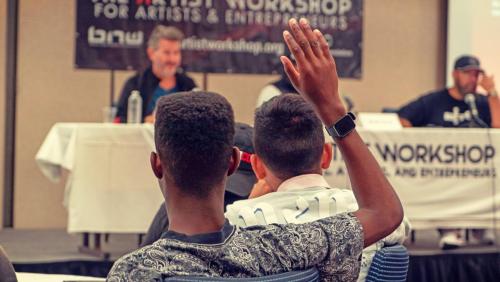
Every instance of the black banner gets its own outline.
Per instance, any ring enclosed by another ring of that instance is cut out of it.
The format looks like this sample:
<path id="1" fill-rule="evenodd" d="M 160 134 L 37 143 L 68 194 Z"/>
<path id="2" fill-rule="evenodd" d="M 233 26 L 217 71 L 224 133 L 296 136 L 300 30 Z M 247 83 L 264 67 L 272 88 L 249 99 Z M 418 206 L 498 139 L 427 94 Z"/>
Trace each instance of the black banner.
<path id="1" fill-rule="evenodd" d="M 148 37 L 155 25 L 160 24 L 175 26 L 184 32 L 185 38 L 182 44 L 183 54 L 183 66 L 187 71 L 217 73 L 274 73 L 280 68 L 279 55 L 283 54 L 286 47 L 281 36 L 290 18 L 306 17 L 314 28 L 319 28 L 326 36 L 336 60 L 340 77 L 347 78 L 361 78 L 362 30 L 362 0 L 77 0 L 76 46 L 75 63 L 77 68 L 104 69 L 141 69 L 149 64 L 145 50 Z"/>

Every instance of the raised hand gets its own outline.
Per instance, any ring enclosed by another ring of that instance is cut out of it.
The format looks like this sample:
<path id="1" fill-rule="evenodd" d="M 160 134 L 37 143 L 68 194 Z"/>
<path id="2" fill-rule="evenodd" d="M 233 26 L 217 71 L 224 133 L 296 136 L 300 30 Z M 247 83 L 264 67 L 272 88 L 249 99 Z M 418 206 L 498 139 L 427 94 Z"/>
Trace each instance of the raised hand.
<path id="1" fill-rule="evenodd" d="M 287 57 L 281 57 L 286 73 L 295 87 L 306 100 L 311 103 L 315 110 L 326 126 L 330 126 L 345 114 L 346 110 L 341 101 L 338 91 L 338 79 L 335 62 L 329 51 L 328 45 L 322 34 L 317 30 L 312 31 L 307 21 L 302 18 L 299 23 L 294 19 L 290 19 L 289 24 L 291 32 L 285 31 L 283 35 L 286 42 L 297 63 L 295 67 Z M 345 161 L 352 187 L 360 209 L 354 213 L 361 223 L 366 247 L 391 233 L 400 223 L 403 217 L 403 210 L 396 194 L 373 156 L 357 132 L 353 131 L 352 133 L 343 138 L 335 140 Z"/>
<path id="2" fill-rule="evenodd" d="M 289 24 L 290 31 L 284 31 L 283 35 L 284 39 L 295 59 L 297 64 L 294 66 L 290 59 L 285 56 L 280 57 L 286 73 L 292 83 L 296 89 L 307 101 L 311 103 L 317 113 L 325 125 L 330 126 L 341 117 L 345 115 L 346 110 L 340 98 L 338 91 L 338 78 L 335 61 L 330 52 L 328 44 L 322 34 L 319 30 L 312 30 L 307 20 L 303 18 L 298 23 L 296 19 L 290 19 Z"/>
<path id="3" fill-rule="evenodd" d="M 480 86 L 490 94 L 495 91 L 495 85 L 493 76 L 489 76 L 485 74 L 484 74 L 481 79 L 479 83 Z"/>

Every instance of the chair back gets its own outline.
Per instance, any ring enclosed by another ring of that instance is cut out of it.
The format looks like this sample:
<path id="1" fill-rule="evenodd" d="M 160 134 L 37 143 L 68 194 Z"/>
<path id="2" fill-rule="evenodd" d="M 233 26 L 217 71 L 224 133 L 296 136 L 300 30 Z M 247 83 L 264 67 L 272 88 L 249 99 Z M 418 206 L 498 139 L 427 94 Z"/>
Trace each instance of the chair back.
<path id="1" fill-rule="evenodd" d="M 16 274 L 12 264 L 8 258 L 2 247 L 0 245 L 0 282 L 17 282 Z"/>
<path id="2" fill-rule="evenodd" d="M 398 244 L 396 245 L 382 248 L 381 250 L 377 251 L 374 257 L 369 270 L 365 282 L 395 281 L 406 281 L 407 274 L 408 270 L 409 260 L 409 255 L 407 249 L 403 246 Z"/>
<path id="3" fill-rule="evenodd" d="M 162 281 L 181 281 L 185 282 L 206 281 L 218 282 L 225 281 L 252 282 L 260 281 L 269 282 L 283 282 L 287 281 L 300 282 L 314 282 L 319 281 L 319 272 L 315 267 L 310 269 L 301 271 L 293 271 L 284 273 L 258 277 L 248 278 L 236 278 L 214 277 L 207 277 L 185 276 L 180 276 L 168 278 Z"/>

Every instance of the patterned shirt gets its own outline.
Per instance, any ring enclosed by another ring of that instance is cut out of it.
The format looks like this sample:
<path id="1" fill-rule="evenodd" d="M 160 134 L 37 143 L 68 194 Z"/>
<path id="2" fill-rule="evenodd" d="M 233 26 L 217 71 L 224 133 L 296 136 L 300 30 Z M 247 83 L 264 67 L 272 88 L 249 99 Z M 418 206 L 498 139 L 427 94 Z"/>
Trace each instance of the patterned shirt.
<path id="1" fill-rule="evenodd" d="M 256 226 L 245 228 L 238 228 L 226 222 L 221 231 L 213 233 L 190 236 L 169 231 L 160 239 L 151 245 L 144 247 L 117 260 L 108 275 L 108 281 L 161 281 L 166 277 L 180 276 L 255 277 L 286 272 L 294 270 L 303 270 L 314 266 L 318 268 L 322 281 L 355 281 L 359 272 L 361 254 L 363 247 L 363 234 L 362 227 L 357 218 L 350 212 L 308 223 L 298 224 Z"/>
<path id="2" fill-rule="evenodd" d="M 339 213 L 352 212 L 358 210 L 358 205 L 352 190 L 345 189 L 331 188 L 325 178 L 319 174 L 304 174 L 287 179 L 280 184 L 275 192 L 254 198 L 237 201 L 227 206 L 225 216 L 231 224 L 243 227 L 276 223 L 282 224 L 291 223 L 299 224 L 332 216 Z M 403 243 L 410 231 L 410 222 L 405 218 L 398 228 L 390 235 L 363 249 L 360 272 L 357 281 L 365 281 L 372 261 L 377 251 L 386 246 Z"/>

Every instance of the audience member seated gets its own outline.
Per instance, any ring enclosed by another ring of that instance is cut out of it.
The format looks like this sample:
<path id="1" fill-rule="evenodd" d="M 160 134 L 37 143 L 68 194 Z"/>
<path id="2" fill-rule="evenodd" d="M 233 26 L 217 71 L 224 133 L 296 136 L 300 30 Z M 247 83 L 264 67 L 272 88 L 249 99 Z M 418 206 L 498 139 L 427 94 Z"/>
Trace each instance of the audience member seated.
<path id="1" fill-rule="evenodd" d="M 241 161 L 235 173 L 228 177 L 224 197 L 224 207 L 238 200 L 247 199 L 253 186 L 256 182 L 256 178 L 251 167 L 250 160 L 250 155 L 254 153 L 253 144 L 253 128 L 247 124 L 237 122 L 235 126 L 235 130 L 234 145 L 241 151 Z M 162 204 L 156 214 L 144 238 L 142 245 L 143 246 L 149 245 L 161 238 L 162 233 L 168 231 L 168 220 L 166 207 Z"/>
<path id="2" fill-rule="evenodd" d="M 239 201 L 227 207 L 226 217 L 230 223 L 241 227 L 278 223 L 303 223 L 345 212 L 352 212 L 358 209 L 355 197 L 351 190 L 331 188 L 322 175 L 322 171 L 330 166 L 332 155 L 332 144 L 325 141 L 321 122 L 310 105 L 306 103 L 302 97 L 292 94 L 284 94 L 270 100 L 257 109 L 255 116 L 255 144 L 256 154 L 252 156 L 252 164 L 259 181 L 252 191 L 252 199 Z M 409 232 L 409 225 L 407 221 L 390 235 L 363 250 L 360 275 L 357 281 L 364 281 L 375 252 L 386 246 L 397 244 L 402 244 Z"/>
<path id="3" fill-rule="evenodd" d="M 359 208 L 356 212 L 340 214 L 304 224 L 280 224 L 240 228 L 232 225 L 224 218 L 223 201 L 226 180 L 238 167 L 241 152 L 233 146 L 234 128 L 234 116 L 231 106 L 225 98 L 218 94 L 189 92 L 170 95 L 160 98 L 157 107 L 155 126 L 155 141 L 157 153 L 151 153 L 152 170 L 158 179 L 166 204 L 169 223 L 168 231 L 156 242 L 131 253 L 117 260 L 108 275 L 108 281 L 157 281 L 169 277 L 183 275 L 227 277 L 254 277 L 317 267 L 323 281 L 355 281 L 358 276 L 362 249 L 385 237 L 398 227 L 403 217 L 403 211 L 398 197 L 373 156 L 351 123 L 338 93 L 338 79 L 335 62 L 331 55 L 326 40 L 318 30 L 312 31 L 307 21 L 291 19 L 289 23 L 291 32 L 284 31 L 284 38 L 298 64 L 294 66 L 288 57 L 281 57 L 286 72 L 295 87 L 312 105 L 316 112 L 332 134 L 344 158 Z"/>

